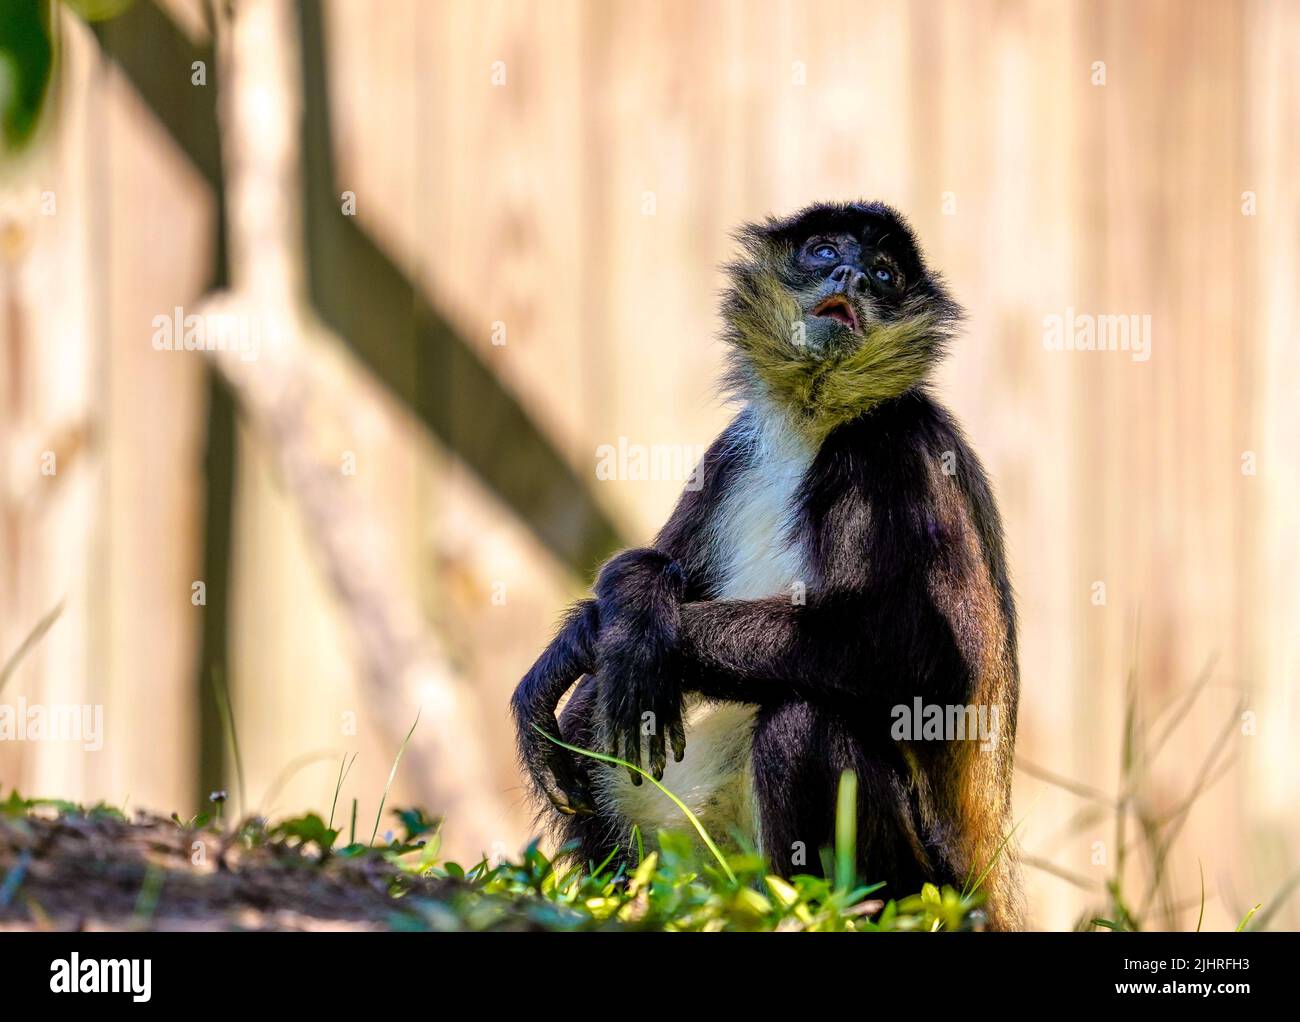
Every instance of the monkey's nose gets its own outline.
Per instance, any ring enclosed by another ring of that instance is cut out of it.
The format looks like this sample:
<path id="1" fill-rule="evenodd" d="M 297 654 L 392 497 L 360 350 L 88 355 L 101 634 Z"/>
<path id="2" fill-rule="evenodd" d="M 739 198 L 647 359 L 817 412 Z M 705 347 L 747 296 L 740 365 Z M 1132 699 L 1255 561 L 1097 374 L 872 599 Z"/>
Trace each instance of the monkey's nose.
<path id="1" fill-rule="evenodd" d="M 853 295 L 863 294 L 867 291 L 868 281 L 867 275 L 847 263 L 836 268 L 830 275 L 832 281 L 839 285 L 844 292 Z"/>

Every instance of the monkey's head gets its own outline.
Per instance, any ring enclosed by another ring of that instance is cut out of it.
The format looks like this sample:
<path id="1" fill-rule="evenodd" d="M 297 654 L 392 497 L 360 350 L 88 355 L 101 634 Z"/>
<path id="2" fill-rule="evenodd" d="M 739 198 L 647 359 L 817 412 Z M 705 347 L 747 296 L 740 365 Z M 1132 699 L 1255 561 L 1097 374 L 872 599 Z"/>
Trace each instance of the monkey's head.
<path id="1" fill-rule="evenodd" d="M 940 277 L 926 267 L 912 230 L 897 212 L 880 202 L 812 205 L 787 218 L 747 225 L 738 232 L 744 254 L 727 268 L 732 279 L 722 302 L 728 340 L 734 345 L 729 385 L 748 394 L 756 386 L 792 411 L 803 429 L 818 441 L 834 427 L 919 384 L 941 356 L 952 329 L 963 313 L 947 292 Z"/>

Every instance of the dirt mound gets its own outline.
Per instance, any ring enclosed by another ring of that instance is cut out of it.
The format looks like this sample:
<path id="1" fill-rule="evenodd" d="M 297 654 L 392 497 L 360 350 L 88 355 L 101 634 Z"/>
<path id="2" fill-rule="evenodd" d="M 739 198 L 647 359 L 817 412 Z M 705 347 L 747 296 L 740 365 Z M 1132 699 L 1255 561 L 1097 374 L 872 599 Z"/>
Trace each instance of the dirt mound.
<path id="1" fill-rule="evenodd" d="M 375 852 L 344 857 L 323 852 L 313 843 L 268 834 L 258 820 L 227 833 L 212 827 L 196 827 L 142 813 L 130 821 L 114 811 L 88 811 L 55 814 L 0 815 L 0 929 L 311 930 L 374 930 L 429 926 L 427 907 L 449 894 L 457 881 L 412 875 Z"/>

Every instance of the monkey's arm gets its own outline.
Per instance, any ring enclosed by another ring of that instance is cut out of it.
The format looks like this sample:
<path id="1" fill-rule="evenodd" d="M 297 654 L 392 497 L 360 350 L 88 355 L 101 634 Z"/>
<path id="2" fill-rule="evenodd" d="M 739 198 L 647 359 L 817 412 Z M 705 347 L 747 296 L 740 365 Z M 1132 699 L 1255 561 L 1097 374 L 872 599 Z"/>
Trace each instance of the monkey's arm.
<path id="1" fill-rule="evenodd" d="M 613 557 L 602 569 L 595 586 L 596 599 L 578 602 L 571 608 L 553 640 L 518 685 L 512 699 L 520 758 L 538 790 L 563 814 L 593 812 L 585 771 L 575 757 L 545 736 L 560 736 L 555 710 L 561 698 L 582 674 L 597 674 L 598 732 L 608 752 L 640 765 L 642 713 L 652 712 L 657 725 L 649 747 L 649 767 L 660 778 L 666 762 L 665 735 L 670 741 L 679 762 L 684 754 L 684 730 L 681 719 L 681 693 L 670 665 L 677 642 L 677 617 L 686 582 L 677 562 L 653 549 L 632 549 Z M 640 785 L 641 775 L 632 773 L 633 782 Z"/>
<path id="2" fill-rule="evenodd" d="M 832 629 L 832 624 L 844 617 L 850 606 L 842 600 L 838 607 L 827 601 L 795 606 L 787 596 L 747 600 L 724 600 L 686 603 L 682 608 L 679 653 L 688 687 L 710 697 L 767 704 L 783 690 L 795 695 L 794 687 L 804 677 L 812 679 L 801 686 L 816 687 L 825 695 L 843 689 L 866 659 L 866 651 L 840 629 Z"/>
<path id="3" fill-rule="evenodd" d="M 662 778 L 666 763 L 666 749 L 670 742 L 677 762 L 682 760 L 686 748 L 677 655 L 680 608 L 688 585 L 680 563 L 656 549 L 631 549 L 606 563 L 595 584 L 601 627 L 597 644 L 598 729 L 608 753 L 640 767 L 644 724 L 649 723 L 646 746 L 647 768 L 656 779 Z M 637 771 L 629 771 L 634 785 L 643 782 Z"/>
<path id="4" fill-rule="evenodd" d="M 807 605 L 792 605 L 788 597 L 687 603 L 681 609 L 678 656 L 684 689 L 713 698 L 764 705 L 797 698 L 812 702 L 854 703 L 865 699 L 894 701 L 914 695 L 955 696 L 964 688 L 971 669 L 954 639 L 952 625 L 925 594 L 913 592 L 892 600 L 849 595 L 810 599 Z"/>
<path id="5" fill-rule="evenodd" d="M 833 576 L 824 590 L 809 593 L 806 604 L 794 604 L 788 596 L 684 603 L 680 613 L 678 655 L 685 689 L 718 699 L 765 704 L 794 697 L 816 702 L 900 701 L 920 694 L 940 702 L 964 701 L 982 664 L 998 653 L 1008 625 L 999 602 L 973 505 L 947 491 L 931 487 L 894 504 L 882 499 L 869 517 L 875 528 L 861 536 L 848 536 L 832 559 Z"/>
<path id="6" fill-rule="evenodd" d="M 652 549 L 632 549 L 615 556 L 603 566 L 595 586 L 597 598 L 577 604 L 546 651 L 520 683 L 513 698 L 521 760 L 540 791 L 562 812 L 581 811 L 587 795 L 580 765 L 536 730 L 558 735 L 554 711 L 566 691 L 582 673 L 597 674 L 597 733 L 608 751 L 641 765 L 641 713 L 654 712 L 656 724 L 649 742 L 649 767 L 659 777 L 666 761 L 665 742 L 670 741 L 679 762 L 684 754 L 684 731 L 681 719 L 681 691 L 669 663 L 676 644 L 676 610 L 683 598 L 700 598 L 708 589 L 711 577 L 707 515 L 734 472 L 738 434 L 744 430 L 740 415 L 711 445 L 697 473 L 702 485 L 686 489 Z M 633 782 L 640 785 L 641 776 L 633 773 Z"/>
<path id="7" fill-rule="evenodd" d="M 669 745 L 679 763 L 685 753 L 682 695 L 676 656 L 679 608 L 683 600 L 705 598 L 714 583 L 709 516 L 735 475 L 745 426 L 742 412 L 711 445 L 696 472 L 697 486 L 687 486 L 652 548 L 627 550 L 605 563 L 594 586 L 599 607 L 599 624 L 596 729 L 607 752 L 641 766 L 643 729 L 649 732 L 645 737 L 646 767 L 657 780 L 663 775 Z M 641 775 L 632 771 L 632 783 L 640 785 Z"/>
<path id="8" fill-rule="evenodd" d="M 583 600 L 571 607 L 555 637 L 516 688 L 512 701 L 520 758 L 534 784 L 561 813 L 591 813 L 593 809 L 584 771 L 572 755 L 541 734 L 538 729 L 553 737 L 561 737 L 555 710 L 566 691 L 584 674 L 595 670 L 599 618 L 596 600 Z"/>

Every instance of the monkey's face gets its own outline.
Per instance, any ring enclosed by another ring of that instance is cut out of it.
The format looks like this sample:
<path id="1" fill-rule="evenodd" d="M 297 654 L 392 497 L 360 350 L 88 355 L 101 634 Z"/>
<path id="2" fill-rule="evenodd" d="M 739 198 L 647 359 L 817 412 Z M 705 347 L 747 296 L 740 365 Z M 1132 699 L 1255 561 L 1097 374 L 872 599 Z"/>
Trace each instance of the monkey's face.
<path id="1" fill-rule="evenodd" d="M 939 277 L 926 268 L 913 233 L 900 215 L 884 204 L 814 205 L 788 218 L 747 226 L 739 233 L 747 256 L 729 266 L 732 282 L 723 301 L 729 339 L 736 348 L 731 381 L 736 387 L 757 377 L 769 391 L 796 405 L 801 416 L 817 418 L 827 402 L 841 408 L 868 407 L 919 382 L 940 354 L 960 309 L 949 297 Z"/>
<path id="2" fill-rule="evenodd" d="M 924 265 L 912 231 L 895 211 L 881 204 L 840 206 L 819 205 L 809 208 L 786 221 L 766 225 L 767 244 L 774 250 L 782 283 L 790 290 L 802 314 L 804 339 L 813 354 L 838 355 L 865 342 L 876 327 L 928 311 L 938 319 L 952 315 L 951 304 Z"/>
<path id="3" fill-rule="evenodd" d="M 814 232 L 804 238 L 795 238 L 790 246 L 786 279 L 802 313 L 805 342 L 817 353 L 827 353 L 860 343 L 866 330 L 897 313 L 907 277 L 900 264 L 905 252 L 895 245 L 880 242 L 869 233 L 859 234 L 834 230 Z"/>

